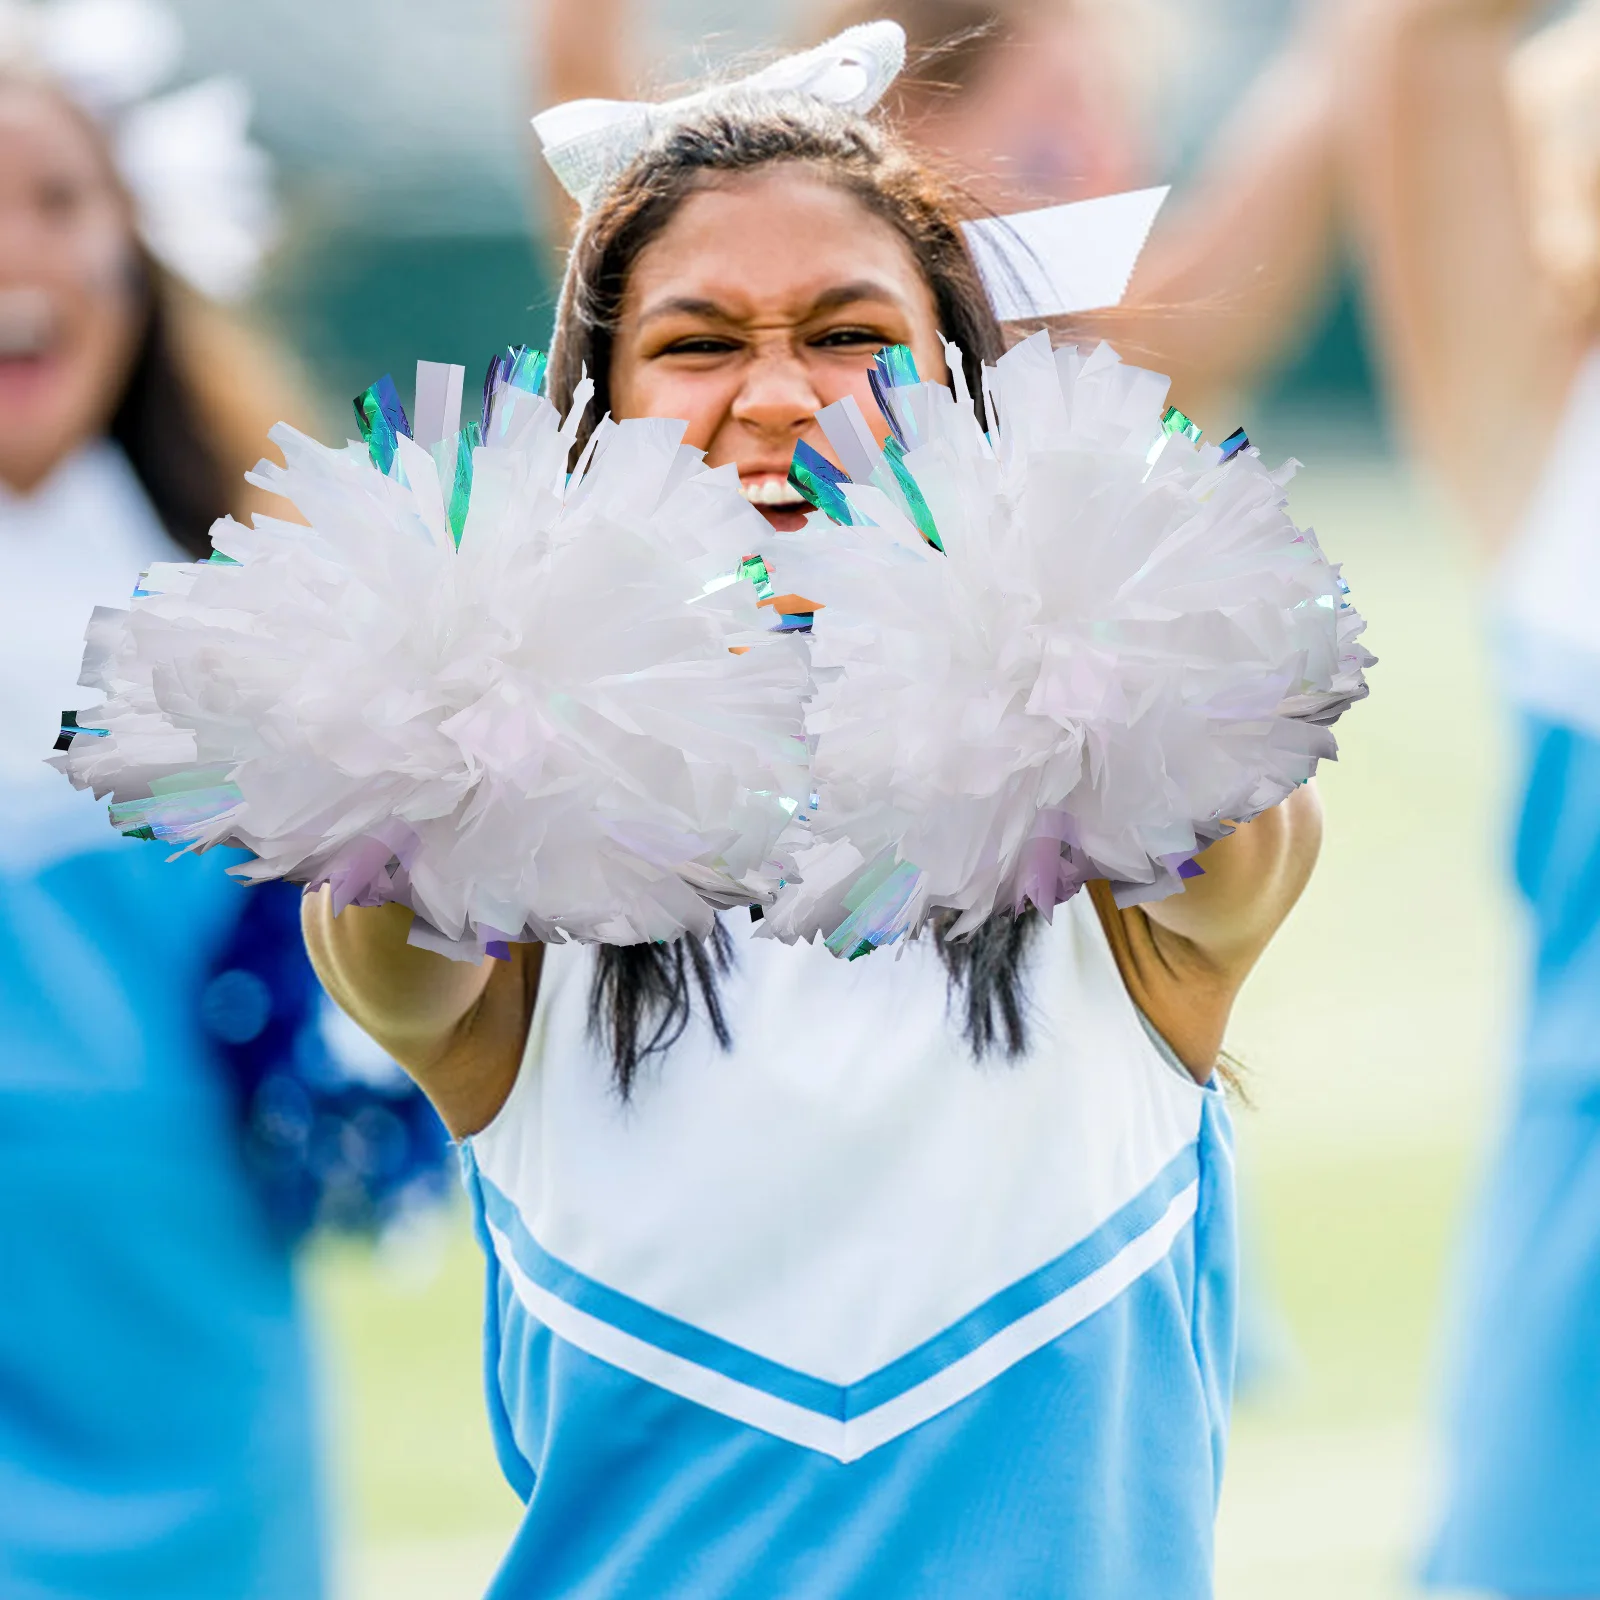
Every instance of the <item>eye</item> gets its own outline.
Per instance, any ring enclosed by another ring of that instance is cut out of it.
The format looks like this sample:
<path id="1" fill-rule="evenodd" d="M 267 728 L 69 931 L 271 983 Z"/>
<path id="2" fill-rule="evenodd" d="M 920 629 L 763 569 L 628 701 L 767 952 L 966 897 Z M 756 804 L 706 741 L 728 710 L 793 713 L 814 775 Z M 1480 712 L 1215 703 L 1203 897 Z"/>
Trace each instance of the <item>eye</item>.
<path id="1" fill-rule="evenodd" d="M 701 356 L 727 354 L 737 348 L 736 342 L 728 338 L 710 335 L 696 335 L 674 341 L 660 350 L 659 355 L 680 355 Z"/>
<path id="2" fill-rule="evenodd" d="M 864 328 L 838 328 L 814 338 L 810 343 L 817 348 L 834 348 L 881 347 L 893 342 L 878 331 Z"/>

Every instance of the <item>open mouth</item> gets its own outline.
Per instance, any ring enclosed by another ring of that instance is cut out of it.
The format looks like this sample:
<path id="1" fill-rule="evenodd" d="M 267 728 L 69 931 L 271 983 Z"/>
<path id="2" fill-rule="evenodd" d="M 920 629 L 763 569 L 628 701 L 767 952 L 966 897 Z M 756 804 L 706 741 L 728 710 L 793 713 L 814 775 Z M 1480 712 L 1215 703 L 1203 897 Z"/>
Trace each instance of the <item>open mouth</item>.
<path id="1" fill-rule="evenodd" d="M 41 368 L 60 343 L 59 319 L 50 296 L 42 290 L 26 288 L 0 289 L 0 373 L 21 375 Z"/>
<path id="2" fill-rule="evenodd" d="M 810 505 L 785 477 L 763 476 L 741 480 L 740 491 L 745 499 L 763 511 L 772 510 L 797 512 L 811 510 Z"/>

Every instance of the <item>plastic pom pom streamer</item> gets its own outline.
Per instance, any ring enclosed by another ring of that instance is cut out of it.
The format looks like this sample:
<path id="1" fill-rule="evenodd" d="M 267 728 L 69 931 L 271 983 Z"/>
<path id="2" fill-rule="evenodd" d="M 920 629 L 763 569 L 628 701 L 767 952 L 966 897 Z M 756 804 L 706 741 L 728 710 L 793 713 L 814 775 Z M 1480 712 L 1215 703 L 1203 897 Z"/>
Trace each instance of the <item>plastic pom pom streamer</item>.
<path id="1" fill-rule="evenodd" d="M 98 610 L 90 626 L 83 682 L 104 691 L 105 704 L 81 715 L 58 762 L 77 785 L 111 793 L 116 826 L 184 849 L 238 843 L 255 855 L 236 875 L 332 886 L 337 905 L 403 901 L 418 913 L 417 943 L 469 955 L 498 940 L 573 938 L 627 943 L 709 931 L 715 907 L 771 900 L 782 874 L 775 843 L 810 786 L 799 715 L 807 681 L 804 641 L 774 630 L 740 564 L 770 530 L 738 493 L 734 469 L 708 470 L 673 421 L 602 422 L 570 477 L 567 464 L 585 395 L 564 422 L 541 395 L 543 357 L 512 351 L 491 366 L 482 416 L 464 430 L 437 395 L 461 396 L 456 369 L 421 370 L 416 438 L 391 383 L 374 385 L 357 403 L 364 443 L 330 450 L 282 425 L 273 432 L 288 465 L 261 464 L 251 480 L 293 502 L 308 525 L 259 517 L 252 529 L 224 519 L 213 532 L 221 561 L 153 567 L 127 611 Z"/>
<path id="2" fill-rule="evenodd" d="M 1330 725 L 1366 691 L 1363 622 L 1312 533 L 1294 527 L 1283 494 L 1294 465 L 1269 473 L 1241 431 L 1217 449 L 1166 398 L 1167 380 L 1122 364 L 1109 348 L 1054 351 L 1040 333 L 985 370 L 986 435 L 962 382 L 959 352 L 948 353 L 955 389 L 919 382 L 908 350 L 885 351 L 871 382 L 890 429 L 882 450 L 851 399 L 818 416 L 840 469 L 802 446 L 791 480 L 828 517 L 768 543 L 784 582 L 825 600 L 812 629 L 814 691 L 807 713 L 817 805 L 802 813 L 793 874 L 761 930 L 778 938 L 822 936 L 839 955 L 854 956 L 916 932 L 933 911 L 956 911 L 956 936 L 998 912 L 1052 908 L 1094 877 L 1111 880 L 1123 905 L 1180 891 L 1203 846 L 1282 799 L 1337 751 Z"/>

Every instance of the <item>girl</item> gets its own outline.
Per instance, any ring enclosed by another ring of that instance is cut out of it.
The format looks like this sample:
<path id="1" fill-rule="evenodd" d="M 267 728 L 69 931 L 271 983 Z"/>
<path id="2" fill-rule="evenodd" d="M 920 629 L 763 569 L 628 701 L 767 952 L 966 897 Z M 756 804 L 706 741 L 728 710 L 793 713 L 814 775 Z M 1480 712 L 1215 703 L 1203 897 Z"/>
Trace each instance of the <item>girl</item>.
<path id="1" fill-rule="evenodd" d="M 1592 437 L 1600 417 L 1600 148 L 1593 115 L 1600 86 L 1600 10 L 1591 4 L 1514 54 L 1515 26 L 1532 7 L 1509 0 L 1406 0 L 1373 10 L 1350 70 L 1352 147 L 1372 282 L 1402 415 L 1497 563 L 1502 670 L 1522 727 L 1522 797 L 1513 864 L 1532 913 L 1533 963 L 1510 1113 L 1478 1218 L 1453 1378 L 1445 1504 L 1426 1574 L 1438 1585 L 1544 1599 L 1600 1595 L 1600 1080 L 1600 456 Z"/>
<path id="2" fill-rule="evenodd" d="M 528 1511 L 492 1592 L 497 1596 L 1060 1596 L 1084 1600 L 1209 1596 L 1214 1505 L 1226 1422 L 1232 1343 L 1232 1185 L 1226 1115 L 1212 1078 L 1233 996 L 1309 877 L 1320 832 L 1314 792 L 1307 788 L 1207 852 L 1205 874 L 1188 893 L 1145 909 L 1118 911 L 1102 885 L 1042 918 L 994 919 L 972 938 L 844 963 L 819 947 L 747 939 L 748 915 L 730 913 L 710 946 L 519 947 L 474 967 L 406 945 L 409 914 L 393 906 L 334 915 L 325 892 L 305 902 L 308 948 L 334 998 L 416 1075 L 460 1139 L 490 1268 L 487 1382 L 501 1458 Z M 875 351 L 905 343 L 925 374 L 944 373 L 943 332 L 976 368 L 1004 348 L 944 188 L 878 125 L 810 98 L 730 89 L 655 135 L 602 190 L 575 239 L 552 349 L 550 396 L 565 408 L 585 369 L 598 385 L 590 416 L 681 418 L 711 464 L 735 464 L 746 495 L 778 530 L 800 527 L 803 509 L 786 481 L 797 441 L 825 446 L 814 413 L 849 395 L 874 416 L 868 374 Z"/>
<path id="3" fill-rule="evenodd" d="M 54 76 L 7 54 L 0 76 L 0 543 L 9 580 L 31 599 L 9 611 L 0 638 L 0 1259 L 6 1309 L 0 1320 L 0 1592 L 30 1600 L 314 1600 L 322 1587 L 309 1378 L 286 1247 L 272 1233 L 247 1177 L 232 1113 L 202 1025 L 201 987 L 240 918 L 238 891 L 213 862 L 164 866 L 157 855 L 128 849 L 44 764 L 64 706 L 76 704 L 83 615 L 94 603 L 124 604 L 130 575 L 154 562 L 200 555 L 268 420 L 229 403 L 216 379 L 244 365 L 260 372 L 259 353 L 173 279 L 137 240 L 133 202 L 112 165 L 110 141 Z M 0 47 L 23 25 L 14 10 L 0 21 Z"/>

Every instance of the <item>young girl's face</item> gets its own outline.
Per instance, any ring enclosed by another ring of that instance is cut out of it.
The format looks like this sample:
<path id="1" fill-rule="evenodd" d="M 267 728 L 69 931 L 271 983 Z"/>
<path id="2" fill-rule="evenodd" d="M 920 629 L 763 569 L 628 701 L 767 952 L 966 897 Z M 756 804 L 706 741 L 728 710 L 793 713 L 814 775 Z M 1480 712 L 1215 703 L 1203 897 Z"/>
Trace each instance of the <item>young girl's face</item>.
<path id="1" fill-rule="evenodd" d="M 873 354 L 888 344 L 908 344 L 925 379 L 946 376 L 933 295 L 902 236 L 853 197 L 795 166 L 719 182 L 691 196 L 632 266 L 614 342 L 609 384 L 617 418 L 666 417 L 688 421 L 686 442 L 704 450 L 710 465 L 736 464 L 746 495 L 779 530 L 798 528 L 807 509 L 786 482 L 796 440 L 830 454 L 813 414 L 849 394 L 882 439 L 887 433 L 867 382 Z"/>
<path id="2" fill-rule="evenodd" d="M 108 424 L 138 337 L 140 297 L 135 287 L 133 234 L 127 204 L 109 169 L 97 135 L 60 97 L 39 86 L 0 83 L 0 480 L 19 492 L 33 489 L 65 456 Z"/>

